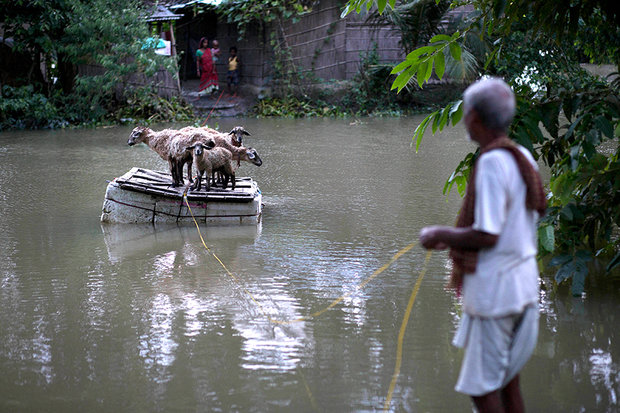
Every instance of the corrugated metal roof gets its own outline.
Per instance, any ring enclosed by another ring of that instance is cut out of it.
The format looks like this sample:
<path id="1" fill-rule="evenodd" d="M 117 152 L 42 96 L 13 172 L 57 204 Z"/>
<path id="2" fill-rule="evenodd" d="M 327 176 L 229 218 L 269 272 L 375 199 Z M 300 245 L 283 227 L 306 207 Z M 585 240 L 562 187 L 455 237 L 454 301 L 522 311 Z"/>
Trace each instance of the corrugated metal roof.
<path id="1" fill-rule="evenodd" d="M 224 1 L 222 0 L 189 0 L 187 1 L 183 1 L 171 6 L 169 6 L 169 8 L 175 10 L 184 8 L 189 6 L 201 4 L 202 5 L 218 6 Z"/>
<path id="2" fill-rule="evenodd" d="M 158 21 L 162 21 L 177 20 L 183 17 L 183 15 L 179 15 L 175 14 L 169 10 L 164 6 L 158 5 L 156 10 L 152 14 L 145 19 L 149 22 Z"/>

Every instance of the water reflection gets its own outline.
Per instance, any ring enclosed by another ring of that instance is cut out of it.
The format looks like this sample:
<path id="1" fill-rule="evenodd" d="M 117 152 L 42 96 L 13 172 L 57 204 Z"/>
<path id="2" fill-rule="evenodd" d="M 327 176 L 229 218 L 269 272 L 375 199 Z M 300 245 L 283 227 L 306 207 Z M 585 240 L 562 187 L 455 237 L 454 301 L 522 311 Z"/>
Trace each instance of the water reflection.
<path id="1" fill-rule="evenodd" d="M 106 181 L 136 166 L 164 170 L 165 163 L 147 147 L 127 148 L 126 138 L 132 128 L 0 133 L 0 228 L 0 306 L 0 411 L 374 411 L 382 409 L 394 366 L 398 331 L 409 296 L 424 263 L 425 251 L 415 247 L 362 289 L 356 287 L 404 246 L 415 240 L 422 225 L 453 223 L 461 199 L 454 193 L 445 198 L 441 191 L 445 179 L 471 147 L 454 128 L 437 137 L 426 137 L 419 155 L 408 144 L 419 118 L 397 119 L 370 119 L 350 126 L 350 120 L 224 120 L 220 126 L 224 130 L 241 123 L 253 134 L 248 140 L 266 162 L 260 169 L 244 165 L 239 174 L 250 174 L 259 182 L 265 203 L 262 227 L 200 227 L 206 242 L 233 276 L 204 248 L 194 226 L 101 226 L 99 219 Z M 522 374 L 523 391 L 529 411 L 617 411 L 620 382 L 617 331 L 617 284 L 590 289 L 586 300 L 550 288 L 547 274 L 541 302 L 541 333 L 536 353 Z M 445 253 L 435 253 L 431 259 L 405 335 L 403 363 L 393 398 L 393 411 L 462 411 L 471 408 L 468 399 L 453 392 L 462 354 L 450 345 L 461 307 L 443 288 L 451 267 Z M 275 325 L 267 319 L 294 320 L 321 310 L 343 294 L 346 298 L 318 317 L 289 325 Z M 43 179 L 33 164 L 46 164 L 48 172 Z"/>

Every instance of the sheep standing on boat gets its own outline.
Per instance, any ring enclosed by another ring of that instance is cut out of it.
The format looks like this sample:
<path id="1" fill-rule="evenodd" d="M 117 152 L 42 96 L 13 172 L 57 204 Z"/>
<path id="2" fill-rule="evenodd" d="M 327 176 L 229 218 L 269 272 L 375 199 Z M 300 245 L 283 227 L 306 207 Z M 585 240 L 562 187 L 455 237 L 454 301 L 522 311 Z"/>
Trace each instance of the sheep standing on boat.
<path id="1" fill-rule="evenodd" d="M 218 136 L 222 137 L 217 139 L 222 143 L 218 145 L 216 141 L 216 146 L 221 146 L 225 147 L 226 144 L 232 145 L 238 147 L 242 146 L 244 136 L 251 136 L 251 134 L 242 127 L 244 126 L 235 126 L 231 131 L 227 133 L 223 133 L 213 129 L 206 127 L 192 127 L 191 126 L 180 129 L 180 132 L 185 132 L 200 131 L 213 136 Z"/>
<path id="2" fill-rule="evenodd" d="M 216 171 L 223 173 L 223 188 L 226 188 L 230 178 L 231 182 L 233 191 L 236 185 L 235 169 L 232 164 L 233 159 L 250 162 L 257 166 L 262 166 L 262 161 L 254 148 L 234 147 L 232 152 L 226 148 L 218 147 L 208 148 L 201 141 L 185 149 L 192 153 L 193 161 L 196 165 L 198 172 L 196 181 L 191 189 L 194 190 L 200 190 L 202 177 L 206 171 L 206 190 L 209 191 L 211 186 L 210 179 Z"/>
<path id="3" fill-rule="evenodd" d="M 233 156 L 233 160 L 237 161 L 237 168 L 239 167 L 242 160 L 256 164 L 256 158 L 262 163 L 256 151 L 251 148 L 246 148 L 253 151 L 253 158 L 251 158 L 238 149 L 242 146 L 243 136 L 252 136 L 241 126 L 235 126 L 230 132 L 226 133 L 219 132 L 213 129 L 202 127 L 184 127 L 180 131 L 187 134 L 202 134 L 203 140 L 212 139 L 216 147 L 221 147 L 231 152 Z M 217 181 L 221 183 L 223 179 L 219 170 L 213 169 L 212 174 L 206 176 L 212 180 L 214 186 L 216 183 L 216 173 L 220 175 Z"/>
<path id="4" fill-rule="evenodd" d="M 182 186 L 184 182 L 182 170 L 185 163 L 188 163 L 188 173 L 190 182 L 193 182 L 191 174 L 192 159 L 185 150 L 186 147 L 195 143 L 201 140 L 205 142 L 205 147 L 213 147 L 215 143 L 209 137 L 199 133 L 183 132 L 172 129 L 166 129 L 157 132 L 147 127 L 140 126 L 133 129 L 128 140 L 128 145 L 132 146 L 138 143 L 144 143 L 157 153 L 162 159 L 168 162 L 170 171 L 172 176 L 172 187 Z"/>

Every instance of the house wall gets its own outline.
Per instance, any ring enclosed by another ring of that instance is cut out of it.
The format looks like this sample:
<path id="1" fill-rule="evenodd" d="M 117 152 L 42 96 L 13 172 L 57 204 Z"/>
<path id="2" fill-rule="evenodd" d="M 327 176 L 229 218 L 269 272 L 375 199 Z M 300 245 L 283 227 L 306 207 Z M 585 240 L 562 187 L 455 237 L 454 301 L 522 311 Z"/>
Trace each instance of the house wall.
<path id="1" fill-rule="evenodd" d="M 363 55 L 371 51 L 376 42 L 380 62 L 398 62 L 405 57 L 399 46 L 400 34 L 390 27 L 373 28 L 365 22 L 365 17 L 352 13 L 344 19 L 340 18 L 343 2 L 338 0 L 322 0 L 313 7 L 313 11 L 301 17 L 298 22 L 286 21 L 280 26 L 275 23 L 265 26 L 257 24 L 249 27 L 241 41 L 235 25 L 226 23 L 225 19 L 217 16 L 215 11 L 207 11 L 197 16 L 187 16 L 177 23 L 177 49 L 183 53 L 181 69 L 181 80 L 197 79 L 194 54 L 201 36 L 208 36 L 210 40 L 217 38 L 220 45 L 221 55 L 216 67 L 221 84 L 225 85 L 226 79 L 229 46 L 236 46 L 241 63 L 241 82 L 257 86 L 268 85 L 273 75 L 273 52 L 270 40 L 272 32 L 276 32 L 281 40 L 291 49 L 292 63 L 296 69 L 306 74 L 313 73 L 317 80 L 351 80 L 357 72 Z"/>
<path id="2" fill-rule="evenodd" d="M 311 72 L 317 77 L 324 80 L 351 80 L 358 71 L 361 60 L 376 44 L 380 63 L 401 61 L 404 56 L 399 45 L 400 37 L 399 33 L 390 27 L 372 27 L 365 22 L 365 17 L 352 13 L 343 20 L 340 16 L 342 9 L 342 2 L 334 0 L 323 0 L 309 14 L 304 16 L 296 23 L 289 22 L 283 25 L 284 39 L 292 51 L 294 64 L 307 73 Z"/>

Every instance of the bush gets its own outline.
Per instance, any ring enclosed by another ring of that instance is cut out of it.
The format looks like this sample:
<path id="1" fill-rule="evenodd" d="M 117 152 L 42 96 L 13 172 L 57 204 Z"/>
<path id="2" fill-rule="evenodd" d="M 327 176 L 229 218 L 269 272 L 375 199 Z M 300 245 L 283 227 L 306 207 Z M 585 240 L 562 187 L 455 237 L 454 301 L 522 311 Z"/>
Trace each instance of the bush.
<path id="1" fill-rule="evenodd" d="M 66 123 L 59 114 L 59 112 L 55 105 L 46 98 L 43 94 L 35 93 L 32 85 L 17 87 L 6 86 L 2 86 L 0 104 L 0 131 L 10 129 L 22 129 L 51 128 L 64 126 Z"/>

